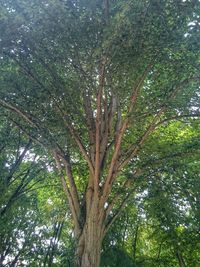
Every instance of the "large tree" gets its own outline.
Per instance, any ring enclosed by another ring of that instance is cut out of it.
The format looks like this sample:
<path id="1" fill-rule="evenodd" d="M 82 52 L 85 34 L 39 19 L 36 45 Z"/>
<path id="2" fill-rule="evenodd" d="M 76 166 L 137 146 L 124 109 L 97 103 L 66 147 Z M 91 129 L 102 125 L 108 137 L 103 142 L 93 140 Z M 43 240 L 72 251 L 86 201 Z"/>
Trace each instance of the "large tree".
<path id="1" fill-rule="evenodd" d="M 134 182 L 137 177 L 146 179 L 145 172 L 154 157 L 155 146 L 151 146 L 151 136 L 162 127 L 161 138 L 168 133 L 166 126 L 173 121 L 178 119 L 196 122 L 199 115 L 198 99 L 199 95 L 199 13 L 200 9 L 198 0 L 158 1 L 154 0 L 140 1 L 87 1 L 49 0 L 28 2 L 20 0 L 1 0 L 1 57 L 0 102 L 2 114 L 16 126 L 36 144 L 44 147 L 47 155 L 55 160 L 62 186 L 69 204 L 74 226 L 74 232 L 76 240 L 76 266 L 93 267 L 99 266 L 102 241 L 113 223 L 119 215 L 134 190 Z M 176 156 L 175 147 L 171 146 L 166 157 Z M 161 147 L 160 135 L 155 135 Z M 181 157 L 188 157 L 187 153 L 182 152 Z M 191 148 L 188 144 L 187 151 Z"/>

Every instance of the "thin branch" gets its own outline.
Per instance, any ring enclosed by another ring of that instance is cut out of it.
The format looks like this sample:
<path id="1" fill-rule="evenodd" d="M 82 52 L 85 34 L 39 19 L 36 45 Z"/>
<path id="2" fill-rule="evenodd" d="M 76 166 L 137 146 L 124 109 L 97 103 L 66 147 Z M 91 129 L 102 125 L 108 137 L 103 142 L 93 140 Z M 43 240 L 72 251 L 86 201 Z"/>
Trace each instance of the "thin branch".
<path id="1" fill-rule="evenodd" d="M 0 100 L 0 104 L 4 107 L 16 113 L 31 125 L 37 128 L 38 128 L 38 126 L 32 119 L 32 118 L 23 111 L 19 110 L 21 109 L 17 107 L 13 105 L 12 105 L 1 99 Z"/>
<path id="2" fill-rule="evenodd" d="M 11 206 L 13 202 L 17 197 L 20 193 L 20 192 L 23 188 L 24 187 L 24 183 L 28 175 L 29 175 L 30 169 L 29 169 L 22 178 L 19 184 L 9 198 L 6 205 L 0 210 L 0 214 L 2 217 Z"/>
<path id="3" fill-rule="evenodd" d="M 105 10 L 105 14 L 106 22 L 110 21 L 109 20 L 109 0 L 104 0 Z"/>
<path id="4" fill-rule="evenodd" d="M 21 118 L 25 120 L 30 125 L 39 130 L 42 136 L 42 132 L 46 132 L 47 129 L 48 133 L 48 137 L 52 138 L 50 131 L 46 126 L 42 128 L 42 122 L 40 121 L 39 120 L 37 124 L 35 121 L 37 120 L 32 116 L 34 115 L 27 114 L 19 108 L 15 106 L 12 104 L 8 103 L 3 100 L 0 99 L 0 105 L 1 105 L 5 108 L 9 110 L 10 110 L 15 113 Z M 39 140 L 28 133 L 27 132 L 26 130 L 21 127 L 20 126 L 17 122 L 12 119 L 11 119 L 15 124 L 29 136 L 30 136 L 31 139 L 35 140 L 41 144 L 45 144 Z"/>
<path id="5" fill-rule="evenodd" d="M 26 145 L 24 149 L 21 154 L 20 154 L 18 158 L 12 167 L 12 169 L 11 169 L 9 174 L 6 178 L 6 179 L 9 183 L 11 179 L 12 179 L 13 175 L 16 171 L 19 166 L 22 162 L 26 154 L 32 143 L 32 140 L 29 140 L 29 141 Z"/>
<path id="6" fill-rule="evenodd" d="M 39 140 L 24 129 L 19 123 L 12 119 L 10 119 L 23 133 L 33 141 L 34 141 L 39 144 L 43 146 L 44 147 L 46 147 L 45 143 L 43 143 L 43 142 Z"/>
<path id="7" fill-rule="evenodd" d="M 106 210 L 106 216 L 105 218 L 107 219 L 110 213 L 113 209 L 114 207 L 117 203 L 121 196 L 121 192 L 120 191 L 122 190 L 119 190 L 115 195 L 112 200 L 110 204 L 108 206 Z M 129 185 L 130 187 L 130 181 L 131 183 L 130 179 L 127 179 L 123 184 L 121 187 L 122 189 L 123 191 L 123 189 L 128 187 Z"/>
<path id="8" fill-rule="evenodd" d="M 99 87 L 97 97 L 97 105 L 96 124 L 95 122 L 96 128 L 96 132 L 95 141 L 96 147 L 95 160 L 95 164 L 94 183 L 94 189 L 96 193 L 98 192 L 99 184 L 100 166 L 100 155 L 101 151 L 100 147 L 101 141 L 101 132 L 102 114 L 102 106 L 101 108 L 102 103 L 102 99 L 103 89 L 105 81 L 105 67 L 106 61 L 107 60 L 103 59 L 101 65 L 100 72 L 100 76 Z"/>
<path id="9" fill-rule="evenodd" d="M 174 120 L 177 120 L 181 118 L 195 118 L 200 117 L 200 113 L 194 113 L 192 114 L 186 114 L 178 115 L 168 118 L 165 119 L 158 122 L 155 126 L 156 127 L 160 125 L 165 123 L 166 122 Z"/>
<path id="10" fill-rule="evenodd" d="M 104 237 L 105 236 L 118 217 L 119 217 L 124 207 L 125 207 L 128 200 L 131 194 L 128 194 L 124 200 L 122 202 L 119 207 L 117 211 L 110 220 L 105 227 L 105 229 L 103 233 Z"/>
<path id="11" fill-rule="evenodd" d="M 88 130 L 89 139 L 90 143 L 90 157 L 93 164 L 94 166 L 95 158 L 95 135 L 94 130 L 95 132 L 95 126 L 93 113 L 91 103 L 91 99 L 88 91 L 84 91 L 83 94 L 84 107 L 85 111 L 87 124 Z"/>

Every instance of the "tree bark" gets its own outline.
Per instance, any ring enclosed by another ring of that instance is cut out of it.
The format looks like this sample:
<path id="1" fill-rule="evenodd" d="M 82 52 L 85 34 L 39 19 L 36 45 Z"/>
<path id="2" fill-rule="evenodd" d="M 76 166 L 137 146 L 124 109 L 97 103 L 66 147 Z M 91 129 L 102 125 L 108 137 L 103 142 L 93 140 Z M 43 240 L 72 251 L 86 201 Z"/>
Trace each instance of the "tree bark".
<path id="1" fill-rule="evenodd" d="M 104 228 L 103 225 L 103 221 L 100 217 L 99 219 L 100 210 L 98 206 L 98 201 L 96 205 L 95 200 L 92 204 L 91 208 L 88 215 L 82 232 L 79 238 L 77 246 L 76 258 L 75 263 L 76 261 L 76 267 L 99 267 L 100 265 L 100 259 L 101 249 L 103 237 Z"/>
<path id="2" fill-rule="evenodd" d="M 178 259 L 179 265 L 181 267 L 186 267 L 186 266 L 182 253 L 179 251 L 178 250 L 176 254 Z"/>

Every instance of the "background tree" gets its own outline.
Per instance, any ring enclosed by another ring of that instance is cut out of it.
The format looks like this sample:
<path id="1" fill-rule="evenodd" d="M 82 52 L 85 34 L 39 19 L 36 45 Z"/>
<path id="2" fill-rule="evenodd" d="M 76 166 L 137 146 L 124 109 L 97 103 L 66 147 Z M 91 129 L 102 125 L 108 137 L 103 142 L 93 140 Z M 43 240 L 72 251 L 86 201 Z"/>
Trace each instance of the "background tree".
<path id="1" fill-rule="evenodd" d="M 22 1 L 2 1 L 1 20 L 1 81 L 0 104 L 7 119 L 12 121 L 34 144 L 41 145 L 45 150 L 46 156 L 55 160 L 62 186 L 68 201 L 74 225 L 74 231 L 76 242 L 76 250 L 75 257 L 77 266 L 99 266 L 102 241 L 135 190 L 137 176 L 146 182 L 146 168 L 154 155 L 159 155 L 152 144 L 152 137 L 156 138 L 161 147 L 165 146 L 163 138 L 170 135 L 174 147 L 168 149 L 166 157 L 174 156 L 175 145 L 180 153 L 185 150 L 180 148 L 182 144 L 173 140 L 174 130 L 169 134 L 168 129 L 161 125 L 168 125 L 172 121 L 185 118 L 191 122 L 196 122 L 199 115 L 199 70 L 199 1 L 167 1 L 163 2 L 153 1 L 100 1 L 89 3 L 89 1 L 33 1 L 29 3 Z M 181 156 L 187 159 L 188 155 L 183 152 Z M 187 149 L 193 151 L 188 143 Z M 156 170 L 158 178 L 161 171 Z"/>

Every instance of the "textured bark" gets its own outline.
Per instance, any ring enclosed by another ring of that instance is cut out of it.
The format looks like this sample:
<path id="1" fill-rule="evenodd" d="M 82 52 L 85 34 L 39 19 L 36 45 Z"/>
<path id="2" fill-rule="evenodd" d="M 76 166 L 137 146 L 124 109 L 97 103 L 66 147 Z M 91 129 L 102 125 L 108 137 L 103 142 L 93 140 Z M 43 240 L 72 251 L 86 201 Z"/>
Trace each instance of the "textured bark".
<path id="1" fill-rule="evenodd" d="M 186 265 L 183 257 L 181 252 L 179 251 L 178 250 L 176 254 L 178 259 L 179 265 L 181 267 L 186 267 Z"/>
<path id="2" fill-rule="evenodd" d="M 84 247 L 82 253 L 83 254 L 78 257 L 80 257 L 78 262 L 77 263 L 77 267 L 99 267 L 100 263 L 101 245 L 101 238 L 98 233 L 99 230 L 96 227 L 96 233 L 93 233 L 95 232 L 89 230 L 85 232 L 84 237 Z"/>
<path id="3" fill-rule="evenodd" d="M 100 263 L 101 245 L 102 247 L 103 232 L 104 228 L 102 224 L 102 219 L 99 218 L 99 214 L 100 214 L 98 205 L 98 201 L 94 201 L 92 204 L 91 208 L 87 217 L 82 233 L 79 238 L 77 246 L 76 261 L 76 267 L 99 267 Z"/>

